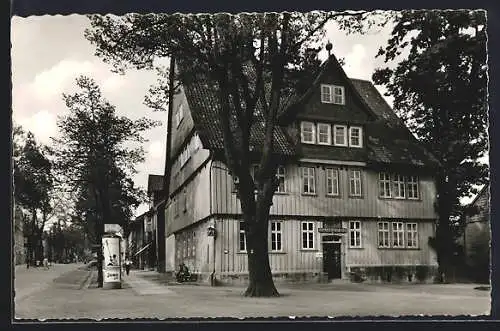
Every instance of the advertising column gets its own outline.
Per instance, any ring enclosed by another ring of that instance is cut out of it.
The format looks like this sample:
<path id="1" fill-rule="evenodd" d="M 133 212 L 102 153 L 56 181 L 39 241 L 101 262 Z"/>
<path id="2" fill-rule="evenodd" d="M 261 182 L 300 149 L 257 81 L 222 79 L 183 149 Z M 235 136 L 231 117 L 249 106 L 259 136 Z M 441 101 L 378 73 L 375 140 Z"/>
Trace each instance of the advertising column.
<path id="1" fill-rule="evenodd" d="M 102 238 L 102 246 L 104 258 L 103 271 L 103 289 L 121 289 L 121 247 L 120 243 L 121 239 L 119 236 L 109 234 L 105 234 Z"/>

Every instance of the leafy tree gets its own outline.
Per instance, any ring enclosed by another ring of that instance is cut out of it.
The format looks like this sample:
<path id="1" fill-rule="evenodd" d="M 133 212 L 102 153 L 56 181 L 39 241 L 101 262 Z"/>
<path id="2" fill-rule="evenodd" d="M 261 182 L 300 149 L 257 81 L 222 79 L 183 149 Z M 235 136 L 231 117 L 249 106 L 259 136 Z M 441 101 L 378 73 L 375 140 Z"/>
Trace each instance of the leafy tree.
<path id="1" fill-rule="evenodd" d="M 60 118 L 58 122 L 61 138 L 54 139 L 55 147 L 54 152 L 57 170 L 68 189 L 74 193 L 76 205 L 75 215 L 84 218 L 80 223 L 91 222 L 86 228 L 94 230 L 95 243 L 101 243 L 105 223 L 113 223 L 125 225 L 132 215 L 131 208 L 137 207 L 144 199 L 144 193 L 134 186 L 131 176 L 136 173 L 135 166 L 144 160 L 144 152 L 141 146 L 135 147 L 131 144 L 144 143 L 143 132 L 156 125 L 156 122 L 143 118 L 134 120 L 115 114 L 115 107 L 102 97 L 99 87 L 92 79 L 82 76 L 75 80 L 80 91 L 72 95 L 63 94 L 63 98 L 69 110 L 69 115 Z M 98 284 L 102 287 L 102 252 L 98 252 Z"/>
<path id="2" fill-rule="evenodd" d="M 28 261 L 32 259 L 34 251 L 36 260 L 41 260 L 43 257 L 43 250 L 41 242 L 44 227 L 51 215 L 53 208 L 51 201 L 54 185 L 51 162 L 48 158 L 49 151 L 46 147 L 36 142 L 34 135 L 30 132 L 25 133 L 23 129 L 19 126 L 14 128 L 13 160 L 14 172 L 14 195 L 15 203 L 19 206 L 23 213 L 25 235 L 28 239 L 27 256 Z"/>
<path id="3" fill-rule="evenodd" d="M 453 224 L 461 213 L 459 199 L 477 192 L 474 186 L 485 183 L 488 177 L 487 166 L 477 160 L 486 154 L 488 144 L 487 135 L 486 19 L 484 11 L 425 11 L 404 11 L 394 15 L 395 25 L 385 48 L 380 49 L 378 56 L 384 56 L 385 62 L 390 63 L 389 67 L 378 69 L 373 76 L 374 81 L 387 87 L 389 95 L 394 96 L 394 107 L 412 131 L 437 158 L 443 167 L 436 174 L 438 199 L 437 208 L 439 219 L 435 241 L 441 273 L 446 274 L 453 256 Z"/>
<path id="4" fill-rule="evenodd" d="M 121 72 L 130 67 L 151 69 L 158 67 L 158 60 L 174 57 L 181 70 L 175 72 L 175 81 L 182 84 L 194 80 L 205 80 L 219 98 L 219 119 L 223 130 L 224 146 L 223 158 L 231 173 L 239 178 L 238 193 L 242 209 L 248 250 L 249 284 L 245 296 L 277 296 L 278 292 L 274 285 L 270 268 L 267 243 L 269 210 L 277 184 L 275 177 L 280 157 L 275 153 L 273 137 L 278 112 L 292 104 L 294 98 L 308 83 L 317 52 L 324 36 L 324 24 L 330 20 L 337 19 L 345 29 L 358 29 L 367 13 L 363 12 L 336 13 L 330 12 L 312 12 L 307 14 L 297 13 L 276 13 L 231 15 L 227 14 L 201 15 L 131 14 L 120 17 L 106 16 L 90 16 L 92 28 L 86 31 L 86 38 L 97 46 L 96 55 L 114 66 L 115 70 Z M 265 129 L 265 140 L 261 151 L 257 152 L 250 150 L 250 127 L 257 122 L 262 123 Z M 169 85 L 165 82 L 156 92 L 160 99 L 149 99 L 164 101 L 169 94 Z M 254 179 L 250 174 L 250 165 L 253 161 L 259 164 Z"/>

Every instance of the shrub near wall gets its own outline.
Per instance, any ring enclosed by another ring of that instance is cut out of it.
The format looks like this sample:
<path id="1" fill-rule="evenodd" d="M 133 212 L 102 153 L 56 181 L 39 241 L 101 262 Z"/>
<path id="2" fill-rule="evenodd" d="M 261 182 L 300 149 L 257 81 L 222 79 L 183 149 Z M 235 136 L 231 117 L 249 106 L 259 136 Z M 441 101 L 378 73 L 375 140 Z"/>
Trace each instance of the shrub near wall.
<path id="1" fill-rule="evenodd" d="M 436 267 L 428 266 L 378 266 L 374 267 L 354 267 L 350 268 L 351 281 L 356 282 L 361 282 L 363 281 L 375 283 L 406 283 L 427 282 L 432 281 L 436 271 Z"/>

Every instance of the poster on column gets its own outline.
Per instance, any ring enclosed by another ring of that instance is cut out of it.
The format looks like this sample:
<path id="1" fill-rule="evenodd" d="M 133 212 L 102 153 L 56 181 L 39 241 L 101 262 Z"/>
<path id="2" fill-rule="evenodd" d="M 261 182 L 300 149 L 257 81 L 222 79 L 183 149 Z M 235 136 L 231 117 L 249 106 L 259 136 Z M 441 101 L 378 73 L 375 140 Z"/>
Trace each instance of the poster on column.
<path id="1" fill-rule="evenodd" d="M 121 282 L 120 267 L 120 238 L 117 236 L 105 236 L 102 240 L 104 260 L 104 266 L 103 264 L 104 274 L 104 283 Z"/>

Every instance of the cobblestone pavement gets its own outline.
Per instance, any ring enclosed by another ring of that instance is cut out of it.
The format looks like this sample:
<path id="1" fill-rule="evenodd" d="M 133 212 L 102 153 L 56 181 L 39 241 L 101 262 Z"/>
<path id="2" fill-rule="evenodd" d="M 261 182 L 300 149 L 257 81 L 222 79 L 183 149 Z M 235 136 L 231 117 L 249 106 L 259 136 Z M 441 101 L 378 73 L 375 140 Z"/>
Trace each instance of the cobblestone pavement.
<path id="1" fill-rule="evenodd" d="M 55 284 L 18 308 L 15 313 L 18 318 L 50 319 L 73 318 L 99 319 L 112 318 L 174 318 L 197 317 L 201 318 L 220 317 L 271 317 L 294 316 L 299 317 L 314 316 L 331 317 L 354 316 L 390 316 L 395 317 L 403 315 L 488 315 L 490 310 L 490 291 L 475 290 L 473 284 L 443 285 L 411 285 L 403 286 L 355 284 L 326 284 L 319 286 L 277 286 L 282 296 L 278 298 L 246 298 L 241 295 L 245 288 L 240 287 L 212 287 L 196 285 L 165 285 L 147 278 L 148 272 L 132 271 L 129 276 L 124 276 L 123 289 L 107 290 L 91 287 L 80 289 L 59 287 Z"/>

